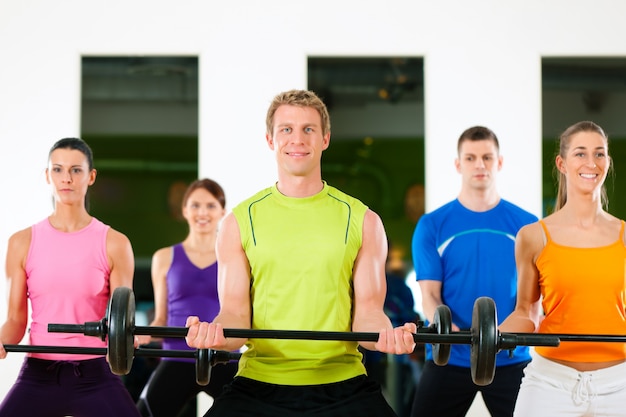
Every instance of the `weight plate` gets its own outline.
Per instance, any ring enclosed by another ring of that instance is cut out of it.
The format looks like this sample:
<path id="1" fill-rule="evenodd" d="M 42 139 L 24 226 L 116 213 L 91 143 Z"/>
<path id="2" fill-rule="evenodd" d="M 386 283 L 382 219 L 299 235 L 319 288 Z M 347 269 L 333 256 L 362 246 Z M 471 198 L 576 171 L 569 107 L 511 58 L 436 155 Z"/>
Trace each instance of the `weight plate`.
<path id="1" fill-rule="evenodd" d="M 200 385 L 204 386 L 208 385 L 210 380 L 211 370 L 213 365 L 212 358 L 214 351 L 209 349 L 198 349 L 196 352 L 195 371 L 196 369 L 196 382 Z"/>
<path id="2" fill-rule="evenodd" d="M 451 312 L 448 306 L 444 305 L 438 305 L 435 311 L 433 319 L 433 325 L 436 330 L 436 334 L 450 334 L 452 325 Z M 450 358 L 451 348 L 451 344 L 432 343 L 432 354 L 434 363 L 441 366 L 446 366 Z"/>
<path id="3" fill-rule="evenodd" d="M 135 300 L 134 295 L 131 289 L 126 287 L 118 287 L 114 291 L 111 297 L 109 305 L 108 328 L 108 355 L 109 365 L 113 373 L 117 375 L 125 375 L 129 373 L 131 369 L 134 356 L 134 339 L 135 317 Z"/>
<path id="4" fill-rule="evenodd" d="M 494 300 L 488 297 L 480 297 L 475 301 L 473 311 L 471 332 L 472 336 L 471 351 L 471 373 L 474 384 L 482 386 L 489 385 L 493 380 L 495 373 L 495 366 L 497 350 L 497 315 Z"/>

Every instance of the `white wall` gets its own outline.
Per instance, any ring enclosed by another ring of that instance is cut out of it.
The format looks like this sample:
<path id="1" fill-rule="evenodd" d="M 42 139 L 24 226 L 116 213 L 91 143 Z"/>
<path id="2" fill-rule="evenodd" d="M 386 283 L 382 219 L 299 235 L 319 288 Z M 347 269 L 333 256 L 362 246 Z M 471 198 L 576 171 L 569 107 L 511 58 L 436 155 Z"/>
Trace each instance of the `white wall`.
<path id="1" fill-rule="evenodd" d="M 364 0 L 321 0 L 308 4 L 284 0 L 224 2 L 147 0 L 96 2 L 80 0 L 49 1 L 43 0 L 16 1 L 0 0 L 0 135 L 1 141 L 0 162 L 4 207 L 0 221 L 0 257 L 4 260 L 8 235 L 50 214 L 50 197 L 42 176 L 48 149 L 56 139 L 80 133 L 80 55 L 198 55 L 200 60 L 200 175 L 214 178 L 226 188 L 233 204 L 274 180 L 274 164 L 264 142 L 264 113 L 273 95 L 282 90 L 306 87 L 306 56 L 424 56 L 425 68 L 426 204 L 428 211 L 455 196 L 459 180 L 452 167 L 453 150 L 459 133 L 471 124 L 485 124 L 497 132 L 506 161 L 499 183 L 503 195 L 537 214 L 541 213 L 541 82 L 540 65 L 542 56 L 626 56 L 626 28 L 622 22 L 626 6 L 621 0 L 528 0 L 522 1 L 474 0 L 398 0 L 391 2 Z M 15 379 L 20 355 L 14 355 L 0 364 L 0 398 Z M 0 321 L 6 317 L 6 297 L 0 297 Z"/>

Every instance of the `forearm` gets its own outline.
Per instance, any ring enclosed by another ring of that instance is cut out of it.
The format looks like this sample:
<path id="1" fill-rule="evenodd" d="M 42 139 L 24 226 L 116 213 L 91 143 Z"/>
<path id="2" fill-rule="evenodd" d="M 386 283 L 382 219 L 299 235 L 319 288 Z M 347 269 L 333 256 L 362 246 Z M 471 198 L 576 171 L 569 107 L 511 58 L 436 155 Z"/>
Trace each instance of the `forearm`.
<path id="1" fill-rule="evenodd" d="M 392 329 L 392 324 L 389 318 L 382 312 L 377 313 L 373 312 L 359 317 L 355 316 L 352 327 L 352 332 L 357 332 L 380 333 L 381 330 L 386 329 Z M 376 342 L 367 342 L 363 341 L 359 344 L 364 348 L 370 350 L 377 350 L 375 347 Z"/>
<path id="2" fill-rule="evenodd" d="M 436 309 L 438 306 L 443 304 L 443 303 L 440 297 L 428 296 L 423 296 L 422 304 L 423 313 L 427 321 L 431 322 L 433 321 Z"/>
<path id="3" fill-rule="evenodd" d="M 500 324 L 499 329 L 502 332 L 514 332 L 529 333 L 533 333 L 537 331 L 538 327 L 537 323 L 527 314 L 522 313 L 515 311 L 510 315 Z"/>
<path id="4" fill-rule="evenodd" d="M 15 320 L 8 319 L 3 325 L 0 329 L 0 341 L 4 344 L 18 344 L 23 338 L 25 334 L 26 328 L 26 324 Z"/>
<path id="5" fill-rule="evenodd" d="M 217 315 L 213 321 L 213 323 L 219 323 L 223 329 L 250 329 L 251 325 L 249 317 L 243 316 L 239 314 L 226 312 L 222 311 Z M 220 349 L 231 351 L 237 350 L 240 348 L 246 343 L 247 339 L 241 338 L 226 337 L 226 345 Z"/>

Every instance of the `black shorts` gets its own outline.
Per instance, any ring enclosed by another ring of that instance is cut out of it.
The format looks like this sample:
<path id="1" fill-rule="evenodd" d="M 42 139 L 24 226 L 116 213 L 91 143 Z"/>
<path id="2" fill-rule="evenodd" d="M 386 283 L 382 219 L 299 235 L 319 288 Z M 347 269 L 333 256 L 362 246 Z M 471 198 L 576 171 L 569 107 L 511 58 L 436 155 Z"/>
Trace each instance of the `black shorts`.
<path id="1" fill-rule="evenodd" d="M 343 417 L 348 416 L 397 417 L 383 396 L 380 385 L 366 376 L 362 375 L 342 382 L 318 385 L 298 386 L 292 386 L 269 384 L 242 377 L 236 377 L 232 383 L 225 386 L 222 395 L 217 398 L 205 417 L 216 417 L 220 416 L 237 417 L 247 417 L 251 416 L 260 417 L 293 417 L 298 416 Z"/>

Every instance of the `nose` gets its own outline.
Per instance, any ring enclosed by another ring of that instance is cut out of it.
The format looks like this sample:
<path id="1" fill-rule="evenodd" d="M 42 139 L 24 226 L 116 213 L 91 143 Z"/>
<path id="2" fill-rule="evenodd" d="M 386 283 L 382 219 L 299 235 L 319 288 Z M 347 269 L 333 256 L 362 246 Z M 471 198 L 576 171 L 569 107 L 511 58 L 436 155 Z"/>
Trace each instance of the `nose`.
<path id="1" fill-rule="evenodd" d="M 70 172 L 71 171 L 65 171 L 65 172 L 62 179 L 64 182 L 71 183 L 72 181 L 72 176 Z"/>
<path id="2" fill-rule="evenodd" d="M 304 134 L 304 133 L 299 130 L 294 130 L 293 134 L 291 136 L 291 143 L 300 144 L 304 143 L 304 138 L 303 140 Z"/>
<path id="3" fill-rule="evenodd" d="M 596 164 L 595 160 L 592 155 L 588 161 L 588 165 L 592 168 L 596 168 L 597 165 Z"/>

